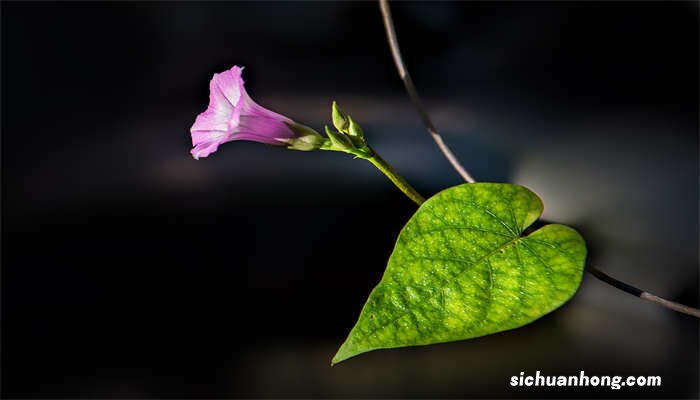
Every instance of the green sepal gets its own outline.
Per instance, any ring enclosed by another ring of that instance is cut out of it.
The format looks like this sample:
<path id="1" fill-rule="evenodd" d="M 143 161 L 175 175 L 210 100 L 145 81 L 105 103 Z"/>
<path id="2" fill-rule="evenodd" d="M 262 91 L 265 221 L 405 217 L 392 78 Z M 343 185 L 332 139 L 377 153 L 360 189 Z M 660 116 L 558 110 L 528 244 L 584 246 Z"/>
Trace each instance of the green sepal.
<path id="1" fill-rule="evenodd" d="M 316 131 L 308 126 L 296 123 L 289 123 L 285 124 L 296 134 L 296 137 L 288 139 L 284 141 L 289 149 L 304 151 L 310 151 L 322 148 L 324 144 L 327 140 Z"/>
<path id="2" fill-rule="evenodd" d="M 325 143 L 330 140 L 324 138 L 320 136 L 312 135 L 307 136 L 303 136 L 298 138 L 290 139 L 286 141 L 288 150 L 289 149 L 304 151 L 310 151 L 320 149 L 324 147 Z"/>

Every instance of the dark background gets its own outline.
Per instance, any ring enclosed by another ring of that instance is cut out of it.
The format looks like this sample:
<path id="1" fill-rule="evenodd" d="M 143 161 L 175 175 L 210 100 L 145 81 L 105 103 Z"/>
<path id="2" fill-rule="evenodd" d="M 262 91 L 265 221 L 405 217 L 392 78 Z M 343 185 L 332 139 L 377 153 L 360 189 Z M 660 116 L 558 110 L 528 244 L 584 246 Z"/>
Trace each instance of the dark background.
<path id="1" fill-rule="evenodd" d="M 2 386 L 5 397 L 693 397 L 698 396 L 698 321 L 624 294 L 587 275 L 571 303 L 522 329 L 467 341 L 417 348 L 371 352 L 331 368 L 329 361 L 351 327 L 371 288 L 378 282 L 397 235 L 416 207 L 367 163 L 336 153 L 287 151 L 246 142 L 225 144 L 212 157 L 195 162 L 189 155 L 189 127 L 207 104 L 210 75 L 243 64 L 249 93 L 262 104 L 317 128 L 328 122 L 330 101 L 336 100 L 362 123 L 372 145 L 422 193 L 429 195 L 461 181 L 428 137 L 406 98 L 392 62 L 376 3 L 74 3 L 2 2 Z M 591 261 L 612 275 L 661 295 L 696 307 L 698 297 L 698 3 L 455 3 L 393 3 L 394 16 L 405 59 L 439 129 L 469 170 L 481 181 L 516 182 L 532 188 L 545 200 L 545 218 L 576 226 L 588 240 Z M 548 374 L 660 375 L 661 388 L 511 388 L 509 376 L 538 371 Z"/>

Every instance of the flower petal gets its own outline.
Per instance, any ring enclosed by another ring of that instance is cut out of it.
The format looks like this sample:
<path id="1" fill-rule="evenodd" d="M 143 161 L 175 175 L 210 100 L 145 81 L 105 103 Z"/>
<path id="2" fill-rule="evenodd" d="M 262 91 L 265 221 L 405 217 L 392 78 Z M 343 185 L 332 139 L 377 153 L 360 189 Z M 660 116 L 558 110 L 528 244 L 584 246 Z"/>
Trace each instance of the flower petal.
<path id="1" fill-rule="evenodd" d="M 206 157 L 217 150 L 219 145 L 232 140 L 231 135 L 222 134 L 219 132 L 208 132 L 213 138 L 212 140 L 202 140 L 198 142 L 195 146 L 190 152 L 195 159 L 199 159 L 201 157 Z M 200 135 L 206 135 L 207 132 L 199 132 Z M 223 138 L 225 140 L 220 140 Z"/>
<path id="2" fill-rule="evenodd" d="M 261 106 L 254 101 L 247 93 L 243 86 L 241 92 L 241 97 L 238 106 L 241 110 L 241 115 L 248 115 L 258 117 L 263 117 L 283 121 L 289 123 L 293 122 L 290 118 L 267 109 Z"/>
<path id="3" fill-rule="evenodd" d="M 265 143 L 281 145 L 285 139 L 296 137 L 296 134 L 290 129 L 285 121 L 281 121 L 277 119 L 259 116 L 241 115 L 239 124 L 233 132 L 234 140 L 253 140 Z M 251 139 L 253 137 L 261 138 L 259 140 Z"/>
<path id="4" fill-rule="evenodd" d="M 210 107 L 202 113 L 198 115 L 190 130 L 193 134 L 193 145 L 196 144 L 194 137 L 194 132 L 201 131 L 220 131 L 225 133 L 229 131 L 229 126 L 233 113 L 233 109 L 226 109 L 222 108 L 218 109 Z"/>
<path id="5" fill-rule="evenodd" d="M 241 74 L 242 74 L 242 68 L 238 66 L 234 66 L 229 70 L 214 75 L 210 83 L 210 102 L 209 107 L 214 106 L 219 107 L 223 101 L 229 103 L 230 107 L 236 107 L 240 99 L 244 84 Z"/>

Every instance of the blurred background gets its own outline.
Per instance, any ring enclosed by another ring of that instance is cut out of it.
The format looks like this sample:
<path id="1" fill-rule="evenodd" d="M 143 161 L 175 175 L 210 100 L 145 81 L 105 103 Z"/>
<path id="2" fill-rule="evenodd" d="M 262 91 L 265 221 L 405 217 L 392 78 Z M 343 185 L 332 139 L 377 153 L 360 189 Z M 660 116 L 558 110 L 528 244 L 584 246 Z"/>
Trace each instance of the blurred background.
<path id="1" fill-rule="evenodd" d="M 249 92 L 259 103 L 318 129 L 328 122 L 332 99 L 360 121 L 372 145 L 425 196 L 461 182 L 425 131 L 405 95 L 388 50 L 376 2 L 193 3 L 87 2 L 76 3 L 2 2 L 2 386 L 4 397 L 78 398 L 365 397 L 698 397 L 698 320 L 629 296 L 587 275 L 575 297 L 563 308 L 521 329 L 472 340 L 426 347 L 371 352 L 331 368 L 329 361 L 353 324 L 371 288 L 378 282 L 397 235 L 416 207 L 369 164 L 338 153 L 288 151 L 246 142 L 224 144 L 212 157 L 195 162 L 189 155 L 191 123 L 207 104 L 211 74 L 242 64 Z M 401 46 L 408 66 L 439 131 L 477 180 L 525 184 L 544 198 L 545 218 L 575 226 L 588 240 L 591 261 L 611 275 L 670 299 L 698 307 L 698 3 L 396 2 L 392 7 Z M 661 388 L 512 388 L 511 375 L 541 374 L 660 375 Z M 344 256 L 348 242 L 362 249 L 358 256 Z"/>

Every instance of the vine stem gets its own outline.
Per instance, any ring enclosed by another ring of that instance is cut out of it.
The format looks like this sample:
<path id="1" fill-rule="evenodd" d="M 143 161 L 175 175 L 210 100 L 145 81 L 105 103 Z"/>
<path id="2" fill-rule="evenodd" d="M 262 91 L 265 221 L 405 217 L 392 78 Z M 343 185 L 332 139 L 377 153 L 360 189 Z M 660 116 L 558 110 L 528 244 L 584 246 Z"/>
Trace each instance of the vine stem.
<path id="1" fill-rule="evenodd" d="M 477 182 L 463 166 L 444 141 L 435 128 L 428 114 L 419 97 L 414 84 L 402 58 L 389 5 L 387 0 L 378 0 L 386 32 L 387 40 L 391 50 L 392 56 L 400 77 L 403 82 L 408 95 L 428 131 L 446 158 L 452 166 L 468 184 Z M 648 301 L 653 302 L 666 308 L 700 318 L 700 310 L 695 308 L 671 301 L 660 297 L 613 278 L 595 267 L 589 265 L 586 270 L 600 280 L 622 291 Z M 395 175 L 399 177 L 404 184 L 410 186 L 394 171 Z M 419 205 L 424 201 L 418 202 L 410 195 L 408 196 Z M 377 166 L 383 172 L 392 179 L 389 174 Z M 408 195 L 400 185 L 396 185 Z M 419 194 L 415 193 L 419 198 L 423 199 Z M 391 167 L 384 163 L 392 171 Z"/>
<path id="2" fill-rule="evenodd" d="M 647 292 L 616 279 L 593 266 L 589 265 L 587 271 L 602 281 L 625 292 L 637 297 L 656 303 L 662 306 L 678 312 L 694 316 L 700 319 L 700 310 L 676 302 L 670 301 Z"/>
<path id="3" fill-rule="evenodd" d="M 399 47 L 389 6 L 387 0 L 379 0 L 380 7 L 383 18 L 387 36 L 391 50 L 392 56 L 400 77 L 403 82 L 410 99 L 420 116 L 425 126 L 435 142 L 451 165 L 461 176 L 466 181 L 470 183 L 476 183 L 475 179 L 465 169 L 437 131 L 420 99 L 409 73 L 403 61 Z"/>

